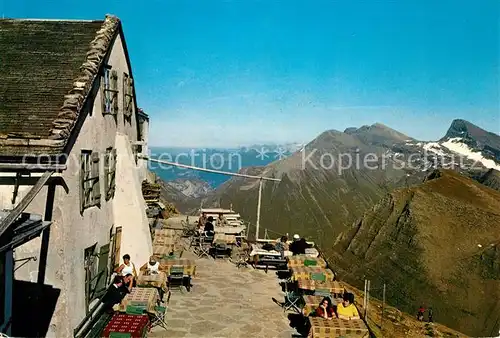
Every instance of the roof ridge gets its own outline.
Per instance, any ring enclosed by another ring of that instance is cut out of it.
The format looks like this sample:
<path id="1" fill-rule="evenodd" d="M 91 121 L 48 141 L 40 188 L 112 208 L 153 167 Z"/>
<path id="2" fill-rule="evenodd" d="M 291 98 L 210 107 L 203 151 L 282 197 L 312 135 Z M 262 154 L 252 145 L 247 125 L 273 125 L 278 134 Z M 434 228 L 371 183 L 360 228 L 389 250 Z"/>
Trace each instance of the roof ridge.
<path id="1" fill-rule="evenodd" d="M 81 109 L 92 87 L 94 81 L 98 73 L 102 62 L 105 56 L 119 26 L 120 20 L 115 16 L 111 15 L 107 15 L 100 29 L 96 32 L 96 36 L 90 44 L 86 59 L 80 68 L 80 75 L 74 80 L 72 89 L 64 97 L 64 101 L 57 118 L 54 120 L 52 130 L 51 128 L 49 139 L 64 139 L 68 138 L 78 118 Z"/>
<path id="2" fill-rule="evenodd" d="M 89 23 L 93 23 L 102 22 L 103 20 L 82 19 L 57 19 L 37 18 L 0 18 L 0 21 L 29 21 L 50 22 L 69 22 L 82 23 L 80 22 Z"/>

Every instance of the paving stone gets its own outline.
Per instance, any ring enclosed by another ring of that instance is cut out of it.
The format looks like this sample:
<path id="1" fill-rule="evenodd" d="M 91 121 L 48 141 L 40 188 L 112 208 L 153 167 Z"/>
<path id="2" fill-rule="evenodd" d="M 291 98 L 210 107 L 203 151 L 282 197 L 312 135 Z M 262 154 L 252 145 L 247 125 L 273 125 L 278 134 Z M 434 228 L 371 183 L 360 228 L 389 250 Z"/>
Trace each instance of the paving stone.
<path id="1" fill-rule="evenodd" d="M 212 333 L 217 332 L 223 329 L 224 325 L 216 323 L 211 321 L 205 321 L 207 320 L 191 324 L 190 329 L 190 333 L 208 337 L 212 335 Z"/>
<path id="2" fill-rule="evenodd" d="M 193 282 L 194 286 L 191 291 L 183 294 L 173 292 L 166 321 L 170 331 L 163 331 L 164 337 L 182 337 L 187 338 L 204 337 L 258 337 L 271 338 L 275 336 L 284 337 L 290 337 L 295 330 L 290 327 L 287 316 L 278 305 L 271 301 L 273 297 L 279 300 L 283 299 L 283 294 L 275 274 L 270 272 L 266 275 L 262 270 L 246 269 L 238 269 L 229 261 L 201 259 L 192 258 L 196 260 L 197 270 L 197 275 Z M 156 330 L 153 337 L 162 337 Z"/>

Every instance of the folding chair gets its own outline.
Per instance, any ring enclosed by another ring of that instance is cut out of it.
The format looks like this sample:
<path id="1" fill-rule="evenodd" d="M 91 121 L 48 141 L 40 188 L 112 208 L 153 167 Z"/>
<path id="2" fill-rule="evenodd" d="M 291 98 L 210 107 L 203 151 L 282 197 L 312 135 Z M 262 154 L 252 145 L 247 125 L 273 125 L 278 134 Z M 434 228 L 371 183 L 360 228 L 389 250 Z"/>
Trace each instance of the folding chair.
<path id="1" fill-rule="evenodd" d="M 201 241 L 202 235 L 197 232 L 191 236 L 190 241 L 189 248 L 187 249 L 191 249 L 193 246 L 195 251 L 198 249 Z"/>
<path id="2" fill-rule="evenodd" d="M 218 242 L 220 243 L 215 243 L 215 257 L 218 258 L 225 258 L 227 254 L 227 248 L 228 250 L 226 243 L 224 243 Z"/>
<path id="3" fill-rule="evenodd" d="M 167 310 L 167 306 L 159 306 L 159 305 L 155 307 L 155 312 L 151 322 L 151 328 L 156 327 L 154 326 L 159 326 L 166 330 L 168 329 L 165 321 L 165 317 Z"/>
<path id="4" fill-rule="evenodd" d="M 285 284 L 285 301 L 283 305 L 283 308 L 284 312 L 288 310 L 292 309 L 298 313 L 299 314 L 301 314 L 301 309 L 300 309 L 298 304 L 301 299 L 301 296 L 295 291 L 289 291 L 288 288 L 286 281 Z"/>
<path id="5" fill-rule="evenodd" d="M 210 257 L 210 249 L 211 249 L 213 244 L 212 244 L 214 237 L 212 236 L 202 235 L 200 241 L 199 246 L 198 257 L 200 258 L 205 256 Z"/>
<path id="6" fill-rule="evenodd" d="M 178 287 L 180 290 L 183 285 L 184 275 L 184 266 L 180 265 L 174 265 L 170 267 L 170 272 L 168 277 L 169 285 L 169 289 L 173 287 Z"/>

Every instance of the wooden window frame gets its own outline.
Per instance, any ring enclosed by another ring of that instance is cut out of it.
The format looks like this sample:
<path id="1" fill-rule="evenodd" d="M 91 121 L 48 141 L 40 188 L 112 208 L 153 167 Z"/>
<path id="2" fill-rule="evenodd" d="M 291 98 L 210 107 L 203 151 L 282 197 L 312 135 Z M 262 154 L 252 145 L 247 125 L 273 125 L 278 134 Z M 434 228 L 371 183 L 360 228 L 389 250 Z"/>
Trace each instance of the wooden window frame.
<path id="1" fill-rule="evenodd" d="M 102 115 L 112 115 L 116 119 L 119 111 L 118 98 L 119 89 L 118 88 L 118 75 L 117 71 L 112 69 L 110 65 L 106 65 L 103 69 L 102 82 L 101 80 L 102 96 Z"/>
<path id="2" fill-rule="evenodd" d="M 108 201 L 114 197 L 116 189 L 116 173 L 117 155 L 117 150 L 111 147 L 106 149 L 104 160 L 104 176 L 105 184 L 104 182 L 105 190 L 106 201 Z"/>
<path id="3" fill-rule="evenodd" d="M 93 299 L 92 292 L 92 283 L 97 269 L 96 264 L 97 258 L 96 252 L 97 242 L 84 250 L 84 259 L 85 281 L 85 304 L 86 314 L 88 314 L 90 304 L 94 298 Z"/>
<path id="4" fill-rule="evenodd" d="M 112 238 L 110 238 L 109 242 L 99 247 L 99 251 L 97 251 L 98 244 L 97 242 L 84 250 L 85 287 L 85 294 L 86 314 L 88 314 L 90 305 L 94 300 L 102 297 L 106 292 L 112 270 L 110 268 L 111 264 L 110 257 L 110 251 L 112 243 Z"/>
<path id="5" fill-rule="evenodd" d="M 100 207 L 101 203 L 101 199 L 99 174 L 100 172 L 99 167 L 99 153 L 88 150 L 82 150 L 81 154 L 80 171 L 80 203 L 81 213 L 82 215 L 85 209 L 95 206 Z"/>
<path id="6" fill-rule="evenodd" d="M 126 120 L 131 123 L 131 119 L 133 114 L 134 99 L 133 84 L 133 78 L 128 74 L 124 72 L 123 75 L 123 108 L 124 116 L 125 120 Z"/>

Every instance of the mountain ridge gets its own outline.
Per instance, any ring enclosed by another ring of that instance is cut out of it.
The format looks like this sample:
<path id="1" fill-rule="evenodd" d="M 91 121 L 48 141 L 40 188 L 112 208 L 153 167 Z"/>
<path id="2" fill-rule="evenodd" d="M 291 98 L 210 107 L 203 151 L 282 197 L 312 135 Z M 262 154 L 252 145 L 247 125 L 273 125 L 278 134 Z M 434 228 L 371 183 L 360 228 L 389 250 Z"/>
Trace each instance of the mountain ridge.
<path id="1" fill-rule="evenodd" d="M 387 299 L 389 303 L 411 313 L 421 304 L 432 306 L 441 323 L 473 336 L 489 335 L 492 330 L 498 333 L 498 325 L 495 321 L 500 319 L 500 253 L 499 238 L 491 238 L 491 233 L 500 230 L 500 193 L 452 171 L 440 170 L 432 172 L 422 185 L 393 191 L 367 211 L 352 227 L 337 238 L 334 245 L 334 253 L 327 258 L 337 268 L 340 278 L 360 288 L 364 279 L 371 279 L 375 289 L 385 282 L 388 287 Z M 483 290 L 490 291 L 484 295 Z"/>

